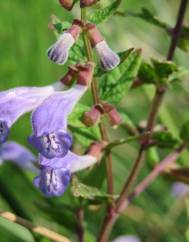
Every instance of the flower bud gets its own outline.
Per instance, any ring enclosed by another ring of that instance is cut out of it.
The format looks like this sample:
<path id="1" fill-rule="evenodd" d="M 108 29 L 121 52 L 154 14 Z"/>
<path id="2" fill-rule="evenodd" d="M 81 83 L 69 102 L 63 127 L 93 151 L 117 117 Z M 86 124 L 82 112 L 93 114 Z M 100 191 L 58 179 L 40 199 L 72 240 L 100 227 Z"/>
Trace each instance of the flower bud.
<path id="1" fill-rule="evenodd" d="M 96 105 L 94 106 L 93 106 L 91 110 L 87 112 L 84 113 L 83 122 L 84 124 L 88 126 L 92 126 L 96 124 L 98 122 L 99 122 L 100 119 L 102 115 L 102 110 L 100 106 L 101 105 Z"/>
<path id="2" fill-rule="evenodd" d="M 71 86 L 73 81 L 77 76 L 78 72 L 78 69 L 74 66 L 69 66 L 68 69 L 68 71 L 65 76 L 60 79 L 60 82 L 67 86 Z"/>
<path id="3" fill-rule="evenodd" d="M 57 41 L 48 49 L 48 55 L 49 59 L 50 59 L 57 64 L 61 65 L 65 64 L 68 59 L 69 55 L 70 48 L 72 47 L 79 36 L 82 30 L 82 21 L 78 20 L 74 20 L 72 24 L 71 28 L 61 34 Z"/>
<path id="4" fill-rule="evenodd" d="M 103 104 L 104 112 L 107 113 L 110 123 L 112 126 L 116 126 L 120 124 L 122 121 L 122 119 L 120 115 L 116 109 L 116 108 L 111 105 L 112 104 L 105 103 Z"/>
<path id="5" fill-rule="evenodd" d="M 74 2 L 73 0 L 59 0 L 60 5 L 64 8 L 69 11 L 73 8 Z"/>
<path id="6" fill-rule="evenodd" d="M 87 28 L 91 44 L 93 48 L 95 48 L 100 58 L 101 65 L 104 70 L 111 70 L 118 66 L 120 62 L 120 59 L 118 55 L 110 48 L 105 40 L 97 28 L 96 25 L 92 24 L 87 24 Z"/>
<path id="7" fill-rule="evenodd" d="M 80 0 L 80 6 L 81 8 L 86 7 L 87 7 L 91 6 L 97 2 L 97 0 Z"/>
<path id="8" fill-rule="evenodd" d="M 77 64 L 76 67 L 78 70 L 79 71 L 77 80 L 77 84 L 82 85 L 88 85 L 86 86 L 90 85 L 91 82 L 93 77 L 94 67 L 94 63 L 90 62 L 87 63 L 83 65 L 84 64 Z"/>
<path id="9" fill-rule="evenodd" d="M 97 158 L 97 160 L 100 160 L 101 159 L 102 151 L 104 147 L 104 146 L 103 142 L 94 142 L 94 144 L 93 142 L 91 146 L 90 146 L 88 151 L 87 154 Z"/>

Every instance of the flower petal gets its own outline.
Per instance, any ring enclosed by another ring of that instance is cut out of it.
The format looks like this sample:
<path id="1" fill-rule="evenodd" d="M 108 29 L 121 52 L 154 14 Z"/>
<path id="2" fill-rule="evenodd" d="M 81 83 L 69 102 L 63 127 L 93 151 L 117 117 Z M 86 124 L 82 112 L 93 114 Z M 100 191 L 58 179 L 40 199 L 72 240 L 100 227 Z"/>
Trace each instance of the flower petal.
<path id="1" fill-rule="evenodd" d="M 95 46 L 96 50 L 98 53 L 100 57 L 102 68 L 106 70 L 111 70 L 118 66 L 120 62 L 120 59 L 118 55 L 113 51 L 109 47 L 106 41 L 101 41 Z"/>
<path id="2" fill-rule="evenodd" d="M 29 137 L 28 141 L 36 148 L 37 148 L 40 153 L 46 157 L 50 159 L 54 157 L 61 157 L 65 156 L 68 152 L 72 145 L 72 136 L 69 134 L 61 130 L 57 132 L 54 132 L 42 135 L 43 136 L 38 137 L 34 135 Z"/>
<path id="3" fill-rule="evenodd" d="M 49 167 L 43 167 L 41 170 L 40 175 L 35 178 L 34 181 L 34 185 L 40 189 L 47 197 L 57 196 L 61 196 L 65 191 L 70 181 L 71 177 L 69 170 L 63 169 L 53 169 Z"/>
<path id="4" fill-rule="evenodd" d="M 6 160 L 11 161 L 23 169 L 30 170 L 34 172 L 38 172 L 38 169 L 35 167 L 34 162 L 36 162 L 36 158 L 28 149 L 21 145 L 17 143 L 12 141 L 13 142 L 7 142 L 3 144 L 0 148 L 0 159 L 4 161 Z"/>
<path id="5" fill-rule="evenodd" d="M 93 156 L 89 155 L 86 155 L 80 156 L 71 152 L 70 151 L 69 157 L 70 155 L 70 169 L 71 173 L 74 173 L 85 169 L 92 166 L 97 162 L 97 158 Z"/>
<path id="6" fill-rule="evenodd" d="M 35 136 L 41 136 L 45 134 L 51 133 L 58 130 L 65 130 L 66 132 L 67 126 L 67 120 L 68 116 L 72 111 L 75 105 L 87 89 L 87 86 L 77 85 L 67 91 L 56 93 L 52 95 L 48 98 L 33 112 L 32 117 L 32 121 L 33 131 Z"/>
<path id="7" fill-rule="evenodd" d="M 69 51 L 72 46 L 74 45 L 75 41 L 75 40 L 71 34 L 67 32 L 64 32 L 54 44 L 49 48 L 47 52 L 49 59 L 56 63 L 57 64 L 61 65 L 65 64 L 67 60 L 69 55 Z"/>
<path id="8" fill-rule="evenodd" d="M 25 113 L 30 111 L 37 107 L 47 96 L 51 95 L 54 91 L 53 86 L 49 86 L 45 87 L 22 87 L 8 90 L 0 93 L 0 120 L 6 122 L 8 127 L 10 127 L 19 117 Z"/>
<path id="9" fill-rule="evenodd" d="M 85 155 L 81 156 L 69 151 L 65 157 L 49 159 L 41 155 L 39 159 L 39 161 L 40 165 L 45 166 L 47 166 L 53 168 L 62 168 L 70 170 L 71 173 L 75 173 L 76 172 L 87 168 L 93 165 L 97 162 L 97 158 L 91 155 Z"/>

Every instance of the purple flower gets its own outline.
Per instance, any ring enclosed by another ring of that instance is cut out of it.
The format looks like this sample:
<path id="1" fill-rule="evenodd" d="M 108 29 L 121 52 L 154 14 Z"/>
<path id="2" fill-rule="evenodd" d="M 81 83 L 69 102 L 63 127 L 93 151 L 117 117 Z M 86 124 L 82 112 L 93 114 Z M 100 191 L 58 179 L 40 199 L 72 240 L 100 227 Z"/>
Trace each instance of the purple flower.
<path id="1" fill-rule="evenodd" d="M 62 158 L 58 158 L 48 159 L 45 157 L 41 155 L 39 159 L 40 164 L 42 168 L 40 174 L 34 180 L 34 185 L 40 189 L 46 196 L 60 196 L 64 193 L 66 189 L 69 184 L 71 178 L 71 174 L 84 169 L 93 165 L 97 162 L 97 158 L 91 155 L 86 155 L 80 156 L 70 151 L 69 151 L 66 156 Z"/>
<path id="2" fill-rule="evenodd" d="M 47 52 L 49 59 L 56 63 L 57 64 L 61 65 L 65 64 L 68 59 L 69 55 L 70 48 L 72 47 L 79 36 L 82 29 L 81 30 L 82 22 L 79 20 L 74 20 L 70 29 L 67 30 L 67 31 L 60 35 L 60 36 L 56 42 L 49 48 Z"/>
<path id="3" fill-rule="evenodd" d="M 115 68 L 119 65 L 120 61 L 120 59 L 118 55 L 109 47 L 106 41 L 101 41 L 103 42 L 99 42 L 95 47 L 95 48 L 97 52 L 100 57 L 100 60 L 102 68 L 109 71 Z"/>
<path id="4" fill-rule="evenodd" d="M 171 194 L 175 197 L 181 198 L 185 196 L 189 193 L 189 187 L 188 185 L 181 182 L 177 182 L 173 183 L 173 184 L 171 188 Z"/>
<path id="5" fill-rule="evenodd" d="M 4 143 L 6 140 L 8 136 L 10 127 L 11 127 L 18 118 L 27 112 L 29 112 L 36 108 L 44 99 L 53 93 L 58 89 L 63 88 L 63 84 L 59 83 L 56 83 L 55 85 L 43 87 L 20 87 L 0 92 L 0 143 Z"/>
<path id="6" fill-rule="evenodd" d="M 68 116 L 72 111 L 75 105 L 88 88 L 87 86 L 79 85 L 75 85 L 74 87 L 66 91 L 62 92 L 56 93 L 48 98 L 33 112 L 32 117 L 33 135 L 29 137 L 29 142 L 36 148 L 37 148 L 40 153 L 47 158 L 60 157 L 64 157 L 68 152 L 72 145 L 72 136 L 68 133 L 67 128 L 67 120 Z"/>
<path id="7" fill-rule="evenodd" d="M 42 167 L 41 171 L 39 176 L 34 179 L 34 185 L 40 189 L 47 197 L 55 196 L 59 196 L 63 194 L 69 183 L 71 178 L 71 174 L 70 174 L 69 170 L 63 169 L 65 168 L 59 169 L 55 169 L 48 167 Z"/>
<path id="8" fill-rule="evenodd" d="M 88 23 L 87 26 L 89 36 L 92 47 L 95 48 L 100 58 L 100 60 L 102 68 L 108 71 L 113 69 L 118 66 L 120 62 L 120 58 L 119 57 L 108 45 L 104 38 L 101 34 L 99 30 L 97 28 L 95 24 Z"/>
<path id="9" fill-rule="evenodd" d="M 35 167 L 34 163 L 36 163 L 36 158 L 28 149 L 21 145 L 17 143 L 12 141 L 13 142 L 7 142 L 3 144 L 0 148 L 0 160 L 2 164 L 5 160 L 11 161 L 23 169 L 30 170 L 36 173 L 38 171 L 37 167 Z"/>

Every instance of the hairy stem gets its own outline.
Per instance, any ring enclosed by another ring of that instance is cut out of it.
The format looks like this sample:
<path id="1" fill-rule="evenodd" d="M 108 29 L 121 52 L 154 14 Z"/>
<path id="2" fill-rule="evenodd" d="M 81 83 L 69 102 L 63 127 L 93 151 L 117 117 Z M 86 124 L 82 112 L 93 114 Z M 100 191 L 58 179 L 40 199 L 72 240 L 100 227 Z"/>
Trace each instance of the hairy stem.
<path id="1" fill-rule="evenodd" d="M 108 189 L 108 193 L 113 194 L 113 183 L 112 164 L 112 159 L 110 151 L 107 156 L 106 162 L 107 178 Z M 86 31 L 84 29 L 83 38 L 84 42 L 88 61 L 90 61 L 94 62 L 93 52 L 92 47 L 90 42 Z M 92 80 L 91 86 L 94 104 L 98 104 L 100 101 L 100 99 L 98 93 L 97 82 L 95 77 L 93 77 L 93 82 Z M 109 140 L 106 128 L 102 120 L 99 124 L 100 133 L 101 133 L 102 140 L 108 142 Z M 86 21 L 86 8 L 82 8 L 81 11 L 81 18 L 85 23 Z"/>
<path id="2" fill-rule="evenodd" d="M 154 125 L 165 94 L 166 92 L 166 87 L 157 85 L 155 94 L 152 103 L 151 109 L 148 118 L 147 126 L 145 131 L 150 132 L 149 136 L 144 138 L 144 139 L 141 143 L 137 157 L 134 163 L 133 167 L 127 180 L 126 181 L 119 198 L 118 199 L 115 209 L 115 215 L 109 218 L 109 219 L 106 217 L 103 223 L 98 240 L 96 241 L 101 242 L 106 242 L 108 239 L 111 232 L 113 226 L 118 217 L 119 212 L 122 211 L 122 207 L 125 201 L 125 200 L 128 196 L 130 190 L 135 181 L 136 177 L 137 177 L 141 167 L 144 159 L 144 155 L 146 148 L 151 136 L 151 133 L 153 130 Z M 177 44 L 182 28 L 184 17 L 186 10 L 187 4 L 187 0 L 181 0 L 176 22 L 173 32 L 170 46 L 167 57 L 167 60 L 172 60 L 176 49 Z"/>

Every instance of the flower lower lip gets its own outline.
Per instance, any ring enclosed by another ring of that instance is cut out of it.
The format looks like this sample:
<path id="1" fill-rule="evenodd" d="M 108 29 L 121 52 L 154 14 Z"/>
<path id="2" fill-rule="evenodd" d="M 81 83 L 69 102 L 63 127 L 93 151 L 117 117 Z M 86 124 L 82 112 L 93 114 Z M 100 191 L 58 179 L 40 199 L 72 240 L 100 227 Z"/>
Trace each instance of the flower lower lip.
<path id="1" fill-rule="evenodd" d="M 9 129 L 7 123 L 4 121 L 0 121 L 0 144 L 4 143 L 6 141 L 9 134 Z"/>

